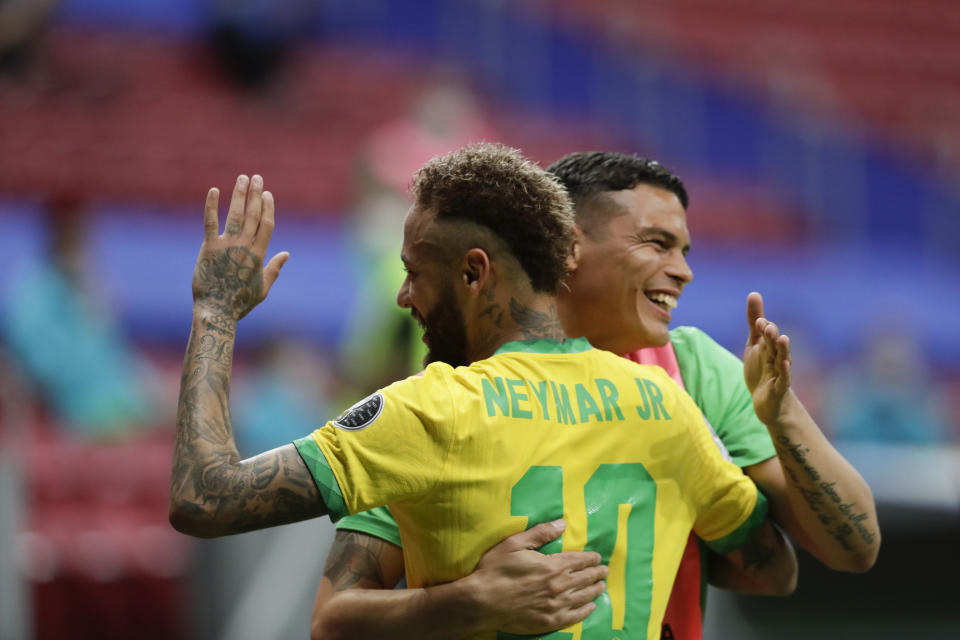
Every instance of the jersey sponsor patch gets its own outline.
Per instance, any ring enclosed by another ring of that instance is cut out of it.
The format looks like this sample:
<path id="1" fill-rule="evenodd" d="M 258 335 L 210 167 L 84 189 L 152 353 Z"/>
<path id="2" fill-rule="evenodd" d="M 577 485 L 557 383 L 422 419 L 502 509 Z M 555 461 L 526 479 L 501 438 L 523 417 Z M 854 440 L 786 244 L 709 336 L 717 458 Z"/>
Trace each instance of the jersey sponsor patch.
<path id="1" fill-rule="evenodd" d="M 374 422 L 382 412 L 384 404 L 384 400 L 383 396 L 380 392 L 376 392 L 352 406 L 341 414 L 338 418 L 333 421 L 334 425 L 342 429 L 352 431 L 364 429 Z"/>

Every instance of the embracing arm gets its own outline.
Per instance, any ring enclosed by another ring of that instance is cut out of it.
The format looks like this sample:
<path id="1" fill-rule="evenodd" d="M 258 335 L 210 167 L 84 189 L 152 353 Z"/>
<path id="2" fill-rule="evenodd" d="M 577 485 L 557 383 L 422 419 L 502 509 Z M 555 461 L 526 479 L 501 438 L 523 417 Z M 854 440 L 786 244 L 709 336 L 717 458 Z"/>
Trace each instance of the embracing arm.
<path id="1" fill-rule="evenodd" d="M 218 236 L 218 190 L 211 189 L 207 197 L 204 222 L 205 236 L 193 277 L 194 307 L 192 329 L 184 361 L 178 406 L 170 492 L 169 520 L 178 531 L 200 537 L 214 537 L 298 521 L 326 513 L 325 506 L 308 471 L 292 443 L 242 461 L 235 443 L 229 408 L 229 395 L 234 344 L 238 321 L 265 297 L 289 254 L 280 253 L 260 268 L 274 224 L 272 194 L 263 191 L 262 178 L 240 176 L 235 186 L 223 235 Z"/>
<path id="2" fill-rule="evenodd" d="M 747 311 L 750 333 L 744 356 L 745 381 L 753 396 L 756 413 L 769 430 L 778 456 L 744 469 L 768 498 L 772 516 L 796 541 L 825 565 L 836 570 L 863 572 L 873 567 L 879 550 L 880 534 L 874 501 L 869 487 L 853 466 L 832 446 L 790 387 L 790 358 L 789 339 L 763 317 L 763 303 L 760 294 L 752 293 L 748 297 Z"/>
<path id="3" fill-rule="evenodd" d="M 789 595 L 796 589 L 798 570 L 796 556 L 791 544 L 768 517 L 758 530 L 745 545 L 730 553 L 723 555 L 710 552 L 707 559 L 708 582 L 713 586 L 749 594 L 776 595 Z"/>
<path id="4" fill-rule="evenodd" d="M 600 555 L 590 552 L 572 552 L 544 555 L 533 550 L 562 534 L 563 524 L 544 523 L 506 539 L 486 553 L 472 574 L 451 583 L 424 588 L 392 590 L 403 572 L 402 549 L 373 536 L 353 531 L 338 531 L 330 553 L 315 603 L 311 627 L 311 640 L 379 639 L 455 640 L 486 631 L 500 630 L 518 634 L 542 633 L 566 627 L 585 618 L 595 607 L 592 601 L 604 591 L 607 568 L 599 563 Z"/>
<path id="5" fill-rule="evenodd" d="M 462 611 L 469 607 L 466 592 L 454 583 L 425 589 L 393 589 L 403 574 L 403 553 L 399 547 L 368 534 L 353 531 L 339 530 L 331 547 L 320 586 L 317 593 L 311 624 L 311 639 L 316 640 L 396 638 L 448 638 L 467 637 L 477 629 Z"/>

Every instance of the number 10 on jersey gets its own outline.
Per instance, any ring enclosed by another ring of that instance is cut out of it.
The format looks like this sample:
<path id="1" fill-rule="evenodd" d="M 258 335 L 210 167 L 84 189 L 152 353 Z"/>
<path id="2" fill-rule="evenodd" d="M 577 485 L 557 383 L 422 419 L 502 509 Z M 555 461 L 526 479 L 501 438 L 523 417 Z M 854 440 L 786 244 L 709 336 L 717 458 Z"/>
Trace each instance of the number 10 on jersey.
<path id="1" fill-rule="evenodd" d="M 567 519 L 568 525 L 586 522 L 587 541 L 584 550 L 598 552 L 610 570 L 607 579 L 607 591 L 596 599 L 597 608 L 582 624 L 578 639 L 575 632 L 555 632 L 542 637 L 552 640 L 624 640 L 646 638 L 650 615 L 652 591 L 652 560 L 654 540 L 654 524 L 657 488 L 653 479 L 641 463 L 601 464 L 583 486 L 584 512 L 576 513 L 564 511 L 563 489 L 564 475 L 561 466 L 532 466 L 513 488 L 511 494 L 511 516 L 528 516 L 528 527 L 562 517 Z M 555 553 L 562 550 L 562 538 L 541 547 L 542 553 Z M 500 632 L 498 640 L 519 637 Z"/>

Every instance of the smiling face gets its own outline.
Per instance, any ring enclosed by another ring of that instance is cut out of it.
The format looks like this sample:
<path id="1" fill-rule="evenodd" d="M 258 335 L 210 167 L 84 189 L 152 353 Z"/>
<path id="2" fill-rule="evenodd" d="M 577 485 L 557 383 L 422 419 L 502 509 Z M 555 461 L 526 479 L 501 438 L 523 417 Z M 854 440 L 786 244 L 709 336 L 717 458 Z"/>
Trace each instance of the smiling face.
<path id="1" fill-rule="evenodd" d="M 469 365 L 467 330 L 463 312 L 455 290 L 456 271 L 446 256 L 436 232 L 435 214 L 415 205 L 408 214 L 404 224 L 404 238 L 401 256 L 407 275 L 397 294 L 397 305 L 410 309 L 413 316 L 424 330 L 423 340 L 429 349 L 423 364 L 442 362 L 455 366 Z"/>
<path id="2" fill-rule="evenodd" d="M 580 263 L 570 280 L 570 291 L 560 295 L 560 311 L 566 333 L 572 337 L 586 336 L 594 346 L 622 354 L 646 347 L 665 345 L 669 338 L 668 327 L 681 292 L 693 276 L 685 258 L 690 243 L 683 206 L 672 192 L 656 186 L 640 184 L 632 189 L 606 192 L 577 206 L 604 208 L 592 216 L 580 240 Z"/>

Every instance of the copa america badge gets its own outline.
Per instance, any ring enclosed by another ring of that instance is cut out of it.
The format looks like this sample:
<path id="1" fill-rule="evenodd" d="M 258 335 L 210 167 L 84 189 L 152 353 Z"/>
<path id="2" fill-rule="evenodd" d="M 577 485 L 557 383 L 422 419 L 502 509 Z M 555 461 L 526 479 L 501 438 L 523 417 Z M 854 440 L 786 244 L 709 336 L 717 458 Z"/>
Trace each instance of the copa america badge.
<path id="1" fill-rule="evenodd" d="M 384 398 L 380 392 L 376 392 L 352 406 L 341 414 L 333 423 L 337 427 L 346 430 L 354 431 L 364 429 L 374 422 L 382 412 L 384 404 Z"/>

